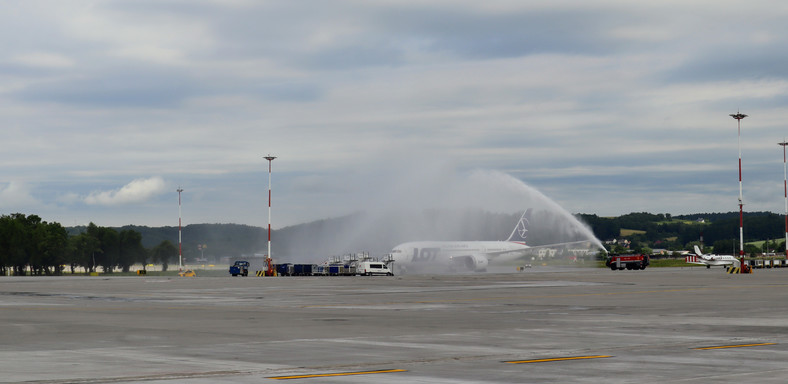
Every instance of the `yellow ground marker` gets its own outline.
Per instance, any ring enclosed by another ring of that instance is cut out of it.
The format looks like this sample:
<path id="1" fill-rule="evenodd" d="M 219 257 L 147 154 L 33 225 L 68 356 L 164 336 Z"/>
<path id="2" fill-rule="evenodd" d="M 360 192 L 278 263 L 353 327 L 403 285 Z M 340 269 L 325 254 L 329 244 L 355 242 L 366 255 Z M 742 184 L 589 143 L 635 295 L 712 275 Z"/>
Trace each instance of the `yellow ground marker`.
<path id="1" fill-rule="evenodd" d="M 591 356 L 584 356 L 566 357 L 558 358 L 538 359 L 532 360 L 512 361 L 508 361 L 505 363 L 516 364 L 534 363 L 549 362 L 562 361 L 577 360 L 590 359 L 609 358 L 614 357 L 609 355 L 595 355 Z"/>
<path id="2" fill-rule="evenodd" d="M 391 370 L 365 371 L 359 372 L 350 372 L 340 373 L 322 374 L 300 375 L 288 376 L 284 376 L 268 377 L 269 379 L 280 380 L 297 379 L 310 378 L 329 377 L 340 376 L 363 375 L 372 374 L 389 373 L 402 372 L 406 372 L 406 370 L 400 369 L 393 369 Z"/>
<path id="3" fill-rule="evenodd" d="M 722 349 L 733 348 L 750 347 L 761 346 L 774 345 L 777 343 L 758 343 L 756 344 L 746 344 L 736 345 L 718 346 L 695 348 L 693 349 L 698 350 L 705 350 Z"/>

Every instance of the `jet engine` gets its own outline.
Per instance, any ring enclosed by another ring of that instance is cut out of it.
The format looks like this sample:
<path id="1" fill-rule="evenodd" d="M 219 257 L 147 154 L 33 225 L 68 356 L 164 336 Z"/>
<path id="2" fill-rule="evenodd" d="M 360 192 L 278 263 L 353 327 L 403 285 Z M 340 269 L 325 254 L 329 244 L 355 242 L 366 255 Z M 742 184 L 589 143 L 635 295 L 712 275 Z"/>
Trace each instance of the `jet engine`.
<path id="1" fill-rule="evenodd" d="M 478 272 L 486 272 L 489 261 L 485 255 L 473 254 L 473 255 L 453 257 L 452 260 L 452 267 L 456 270 Z"/>

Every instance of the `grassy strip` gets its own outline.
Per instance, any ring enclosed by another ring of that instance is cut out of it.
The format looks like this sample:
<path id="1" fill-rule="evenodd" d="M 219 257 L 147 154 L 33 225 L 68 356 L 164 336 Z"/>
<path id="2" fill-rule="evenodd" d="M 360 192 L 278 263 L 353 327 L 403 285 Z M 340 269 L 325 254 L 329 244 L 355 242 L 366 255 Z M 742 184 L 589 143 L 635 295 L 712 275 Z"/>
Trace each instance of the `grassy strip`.
<path id="1" fill-rule="evenodd" d="M 656 268 L 663 267 L 700 267 L 705 268 L 705 266 L 693 264 L 686 263 L 684 259 L 651 259 L 649 267 L 658 267 Z"/>

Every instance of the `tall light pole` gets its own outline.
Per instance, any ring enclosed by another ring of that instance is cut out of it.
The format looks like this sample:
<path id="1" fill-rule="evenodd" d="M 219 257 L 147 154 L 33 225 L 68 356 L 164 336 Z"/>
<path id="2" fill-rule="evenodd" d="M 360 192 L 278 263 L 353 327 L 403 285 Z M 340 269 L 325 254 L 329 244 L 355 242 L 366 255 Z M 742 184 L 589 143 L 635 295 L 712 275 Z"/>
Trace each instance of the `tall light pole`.
<path id="1" fill-rule="evenodd" d="M 739 175 L 739 199 L 738 197 L 740 212 L 740 223 L 739 227 L 740 231 L 740 249 L 739 253 L 740 259 L 740 264 L 741 268 L 739 272 L 743 272 L 744 262 L 744 254 L 745 256 L 743 241 L 743 203 L 742 180 L 742 170 L 741 149 L 741 145 L 740 132 L 741 134 L 740 124 L 741 120 L 748 116 L 745 114 L 741 114 L 738 110 L 736 114 L 730 114 L 730 116 L 737 120 L 738 130 L 738 153 L 739 157 L 738 161 Z"/>
<path id="2" fill-rule="evenodd" d="M 181 194 L 184 190 L 180 187 L 176 190 L 178 192 L 178 196 L 179 218 L 178 234 L 179 242 L 179 272 L 181 272 L 183 267 L 182 260 L 182 232 L 181 209 Z"/>
<path id="3" fill-rule="evenodd" d="M 786 146 L 788 146 L 788 142 L 784 138 L 783 142 L 777 144 L 783 147 L 784 157 L 784 180 L 785 202 L 785 230 L 786 250 L 785 252 L 786 260 L 788 260 L 788 167 L 786 161 Z"/>
<path id="4" fill-rule="evenodd" d="M 271 177 L 272 165 L 271 167 L 272 162 L 276 157 L 272 156 L 269 154 L 264 158 L 269 161 L 268 194 L 268 243 L 267 258 L 270 267 L 271 253 Z"/>

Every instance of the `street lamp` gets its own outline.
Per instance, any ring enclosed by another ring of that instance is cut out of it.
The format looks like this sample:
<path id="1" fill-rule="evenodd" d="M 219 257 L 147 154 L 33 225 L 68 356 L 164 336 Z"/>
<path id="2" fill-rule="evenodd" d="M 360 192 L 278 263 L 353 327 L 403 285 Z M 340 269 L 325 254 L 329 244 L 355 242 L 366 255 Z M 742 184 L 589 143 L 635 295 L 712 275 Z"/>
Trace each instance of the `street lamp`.
<path id="1" fill-rule="evenodd" d="M 737 111 L 737 114 L 730 114 L 730 116 L 737 120 L 738 130 L 738 153 L 739 157 L 738 161 L 739 175 L 739 199 L 738 197 L 740 212 L 740 221 L 739 225 L 740 243 L 740 249 L 739 253 L 740 259 L 740 273 L 743 273 L 744 267 L 744 258 L 743 227 L 743 204 L 742 181 L 742 172 L 741 149 L 741 143 L 740 134 L 741 130 L 740 125 L 741 120 L 748 116 Z"/>

